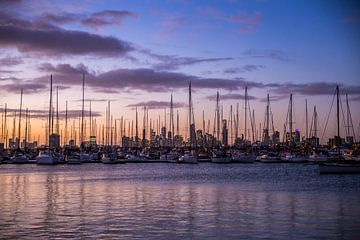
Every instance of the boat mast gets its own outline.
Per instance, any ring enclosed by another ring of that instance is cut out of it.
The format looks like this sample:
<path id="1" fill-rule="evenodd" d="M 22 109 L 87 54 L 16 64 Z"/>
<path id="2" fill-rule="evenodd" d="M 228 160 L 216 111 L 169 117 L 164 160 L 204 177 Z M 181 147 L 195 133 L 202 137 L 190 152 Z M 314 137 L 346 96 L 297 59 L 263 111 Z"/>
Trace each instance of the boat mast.
<path id="1" fill-rule="evenodd" d="M 177 135 L 179 135 L 179 112 L 177 109 Z"/>
<path id="2" fill-rule="evenodd" d="M 58 93 L 58 85 L 56 88 L 56 99 L 57 97 L 56 102 L 56 134 L 60 134 L 59 129 L 59 118 L 58 105 L 59 107 L 58 102 L 59 102 Z"/>
<path id="3" fill-rule="evenodd" d="M 90 121 L 89 128 L 89 132 L 91 137 L 93 135 L 93 131 L 92 126 L 93 128 L 92 124 L 93 126 L 92 121 L 92 113 L 91 104 L 91 100 L 89 100 L 89 123 Z"/>
<path id="4" fill-rule="evenodd" d="M 292 110 L 293 106 L 293 96 L 291 92 L 290 96 L 289 115 L 289 125 L 290 139 L 290 143 L 292 146 L 293 140 L 293 136 L 292 131 L 293 127 L 292 123 L 293 124 L 292 118 L 293 118 L 292 114 L 293 108 Z"/>
<path id="5" fill-rule="evenodd" d="M 65 146 L 68 140 L 68 101 L 66 101 L 66 105 L 65 116 L 65 127 L 64 140 L 64 144 Z"/>
<path id="6" fill-rule="evenodd" d="M 317 115 L 316 106 L 314 106 L 314 137 L 317 138 L 317 131 L 318 133 L 317 124 Z"/>
<path id="7" fill-rule="evenodd" d="M 191 136 L 191 82 L 190 80 L 189 87 L 189 135 L 190 151 L 191 149 L 191 144 L 192 146 L 191 139 L 192 141 Z"/>
<path id="8" fill-rule="evenodd" d="M 21 124 L 22 108 L 22 103 L 23 93 L 23 89 L 21 89 L 20 103 L 19 112 L 19 118 L 18 129 L 18 133 L 17 146 L 19 150 L 20 148 L 20 142 L 21 128 Z"/>
<path id="9" fill-rule="evenodd" d="M 4 135 L 5 145 L 5 149 L 9 148 L 8 147 L 7 138 L 8 133 L 7 135 L 7 104 L 5 103 L 4 118 Z"/>
<path id="10" fill-rule="evenodd" d="M 171 97 L 170 112 L 170 126 L 171 134 L 171 138 L 172 148 L 174 145 L 174 121 L 173 106 L 173 97 L 171 93 Z"/>
<path id="11" fill-rule="evenodd" d="M 308 131 L 308 110 L 307 99 L 305 99 L 306 109 L 306 117 L 305 115 L 306 119 L 306 142 L 308 138 L 309 138 Z"/>
<path id="12" fill-rule="evenodd" d="M 230 126 L 230 144 L 234 143 L 233 142 L 233 116 L 232 109 L 232 105 L 230 105 L 230 120 L 229 118 Z"/>
<path id="13" fill-rule="evenodd" d="M 340 135 L 340 108 L 339 103 L 340 105 L 339 92 L 339 87 L 337 84 L 336 88 L 337 104 L 337 142 L 338 154 L 338 158 L 340 158 L 340 146 L 341 142 Z"/>
<path id="14" fill-rule="evenodd" d="M 81 121 L 81 129 L 80 144 L 82 148 L 84 137 L 84 92 L 85 76 L 84 72 L 83 70 L 82 86 L 82 104 Z"/>
<path id="15" fill-rule="evenodd" d="M 236 119 L 235 134 L 235 139 L 239 138 L 238 137 L 239 120 L 239 103 L 237 103 L 236 115 Z"/>
<path id="16" fill-rule="evenodd" d="M 219 98 L 219 93 L 217 90 L 216 106 L 216 121 L 217 137 L 218 142 L 220 145 L 220 113 Z"/>
<path id="17" fill-rule="evenodd" d="M 136 117 L 135 122 L 135 134 L 136 134 L 135 138 L 136 148 L 138 147 L 138 115 L 137 106 L 136 108 L 136 114 L 135 119 Z"/>
<path id="18" fill-rule="evenodd" d="M 244 141 L 246 147 L 247 135 L 247 86 L 245 86 L 245 117 L 244 122 L 245 126 L 244 137 Z"/>
<path id="19" fill-rule="evenodd" d="M 50 86 L 50 97 L 49 108 L 48 125 L 48 142 L 50 148 L 50 136 L 52 133 L 52 75 L 51 73 Z"/>
<path id="20" fill-rule="evenodd" d="M 24 150 L 26 151 L 27 142 L 28 126 L 28 108 L 26 108 L 25 119 L 25 130 L 24 145 Z"/>

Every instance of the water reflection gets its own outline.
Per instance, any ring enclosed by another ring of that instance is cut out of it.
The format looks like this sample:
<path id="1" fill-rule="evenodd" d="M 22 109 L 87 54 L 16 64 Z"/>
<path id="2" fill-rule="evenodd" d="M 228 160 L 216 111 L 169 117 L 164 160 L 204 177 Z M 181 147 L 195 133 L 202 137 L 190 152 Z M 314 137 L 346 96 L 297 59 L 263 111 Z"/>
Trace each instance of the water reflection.
<path id="1" fill-rule="evenodd" d="M 84 169 L 80 172 L 75 168 L 34 171 L 30 170 L 26 172 L 14 170 L 0 173 L 0 223 L 0 237 L 9 239 L 62 238 L 72 237 L 97 239 L 102 238 L 113 238 L 138 239 L 144 237 L 148 239 L 221 238 L 231 239 L 248 238 L 275 238 L 279 239 L 300 238 L 359 238 L 360 212 L 359 192 L 352 188 L 345 192 L 339 191 L 344 183 L 327 191 L 314 191 L 310 188 L 305 191 L 293 191 L 293 185 L 296 181 L 289 183 L 288 189 L 275 190 L 269 189 L 268 181 L 254 183 L 243 179 L 224 182 L 217 169 L 207 166 L 206 173 L 214 171 L 219 181 L 199 181 L 198 179 L 183 181 L 173 180 L 187 174 L 187 169 L 182 167 L 160 181 L 140 180 L 134 181 L 134 172 L 138 171 L 138 176 L 148 176 L 150 170 L 138 169 L 135 164 L 124 169 Z M 322 185 L 324 180 L 314 175 L 313 184 Z M 354 176 L 342 181 L 358 181 Z M 170 166 L 158 166 L 162 172 Z M 191 171 L 204 171 L 200 169 Z"/>

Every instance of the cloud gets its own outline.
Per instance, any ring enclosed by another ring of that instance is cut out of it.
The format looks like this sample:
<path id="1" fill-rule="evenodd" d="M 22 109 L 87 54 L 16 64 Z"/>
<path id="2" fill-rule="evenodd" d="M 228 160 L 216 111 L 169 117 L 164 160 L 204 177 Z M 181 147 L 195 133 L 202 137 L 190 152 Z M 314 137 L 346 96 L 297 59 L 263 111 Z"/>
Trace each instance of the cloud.
<path id="1" fill-rule="evenodd" d="M 44 120 L 48 119 L 48 110 L 28 109 L 30 116 L 31 119 L 44 119 Z M 75 118 L 79 118 L 82 114 L 82 110 L 68 110 L 67 115 L 68 120 Z M 15 113 L 19 113 L 19 109 L 17 109 L 7 108 L 8 117 L 14 117 Z M 64 120 L 65 120 L 66 116 L 66 112 L 67 111 L 63 110 L 59 112 L 59 119 Z M 102 115 L 100 112 L 96 111 L 92 111 L 91 114 L 94 117 L 101 117 Z M 85 116 L 89 116 L 90 115 L 90 111 L 86 110 L 84 110 L 84 114 Z M 2 113 L 6 110 L 4 108 L 0 108 L 0 113 Z M 25 115 L 26 108 L 22 110 Z M 56 118 L 56 112 L 55 114 L 54 118 L 55 116 Z"/>
<path id="2" fill-rule="evenodd" d="M 0 91 L 8 93 L 18 93 L 20 94 L 21 89 L 23 89 L 23 93 L 26 94 L 31 94 L 41 92 L 47 89 L 48 88 L 45 84 L 33 82 L 16 82 L 12 83 L 6 84 L 1 84 L 0 87 Z"/>
<path id="3" fill-rule="evenodd" d="M 49 22 L 53 23 L 57 25 L 62 25 L 66 24 L 80 21 L 81 19 L 85 17 L 85 16 L 78 14 L 71 13 L 65 12 L 64 12 L 57 14 L 49 13 L 43 14 L 38 20 L 38 21 Z"/>
<path id="4" fill-rule="evenodd" d="M 145 102 L 140 102 L 132 104 L 127 105 L 126 107 L 132 108 L 139 107 L 143 107 L 145 106 L 149 108 L 150 109 L 159 109 L 170 108 L 170 101 L 149 101 Z M 187 104 L 180 102 L 173 102 L 173 108 L 182 108 L 187 106 Z"/>
<path id="5" fill-rule="evenodd" d="M 55 66 L 49 63 L 42 63 L 38 68 L 39 71 L 44 72 L 54 73 L 67 74 L 76 74 L 89 73 L 89 71 L 87 67 L 83 64 L 81 63 L 74 67 L 69 64 L 59 64 Z"/>
<path id="6" fill-rule="evenodd" d="M 239 30 L 241 31 L 239 32 L 249 32 L 254 30 L 257 28 L 261 21 L 262 16 L 261 12 L 258 11 L 253 14 L 254 15 L 249 15 L 244 12 L 240 12 L 239 14 L 228 17 L 228 22 L 235 23 L 240 23 L 241 25 Z"/>
<path id="7" fill-rule="evenodd" d="M 191 80 L 193 88 L 212 89 L 224 89 L 230 91 L 240 90 L 246 86 L 250 87 L 263 87 L 263 84 L 249 81 L 242 78 L 229 79 L 215 78 L 205 78 L 179 73 L 163 71 L 157 71 L 153 69 L 144 68 L 132 69 L 126 69 L 121 68 L 97 74 L 89 73 L 85 75 L 86 79 L 85 83 L 86 87 L 89 87 L 98 92 L 117 93 L 121 90 L 121 92 L 133 90 L 140 90 L 148 92 L 164 92 L 172 90 L 186 89 Z M 55 82 L 62 85 L 80 85 L 82 78 L 80 74 L 72 74 L 67 70 L 75 67 L 67 66 L 66 68 L 57 66 L 50 66 L 48 65 L 46 69 L 50 71 L 51 69 L 64 70 L 53 77 Z M 44 76 L 39 78 L 33 79 L 34 82 L 49 82 L 49 76 Z M 77 76 L 80 81 L 73 81 Z"/>
<path id="8" fill-rule="evenodd" d="M 291 61 L 290 60 L 286 55 L 285 53 L 279 50 L 266 49 L 262 50 L 258 49 L 251 49 L 244 52 L 243 53 L 244 56 L 252 58 L 268 58 L 277 60 L 285 62 Z"/>
<path id="9" fill-rule="evenodd" d="M 125 19 L 128 18 L 137 18 L 137 14 L 128 11 L 122 10 L 123 11 L 111 10 L 105 10 L 100 12 L 96 12 L 92 14 L 87 18 L 86 18 L 81 21 L 83 25 L 91 27 L 97 29 L 97 28 L 109 25 L 118 24 L 122 24 Z"/>
<path id="10" fill-rule="evenodd" d="M 219 96 L 220 100 L 243 100 L 245 99 L 245 95 L 241 94 L 232 93 L 228 93 L 228 94 L 221 95 Z M 208 100 L 215 101 L 217 100 L 217 95 L 215 94 L 216 95 L 211 95 L 206 97 Z M 256 100 L 257 98 L 257 97 L 249 95 L 248 96 L 248 100 Z"/>
<path id="11" fill-rule="evenodd" d="M 98 35 L 80 31 L 71 31 L 59 29 L 42 30 L 34 29 L 28 29 L 11 26 L 0 26 L 0 47 L 13 47 L 24 53 L 40 53 L 48 56 L 69 55 L 85 55 L 108 56 L 121 56 L 133 50 L 133 47 L 128 43 L 112 37 L 105 37 Z"/>
<path id="12" fill-rule="evenodd" d="M 229 57 L 223 58 L 203 58 L 183 57 L 174 57 L 168 56 L 170 57 L 166 60 L 164 59 L 163 63 L 155 64 L 153 67 L 158 70 L 166 69 L 167 70 L 172 70 L 177 69 L 181 66 L 192 65 L 200 63 L 210 62 L 227 61 L 232 60 L 234 59 Z"/>
<path id="13" fill-rule="evenodd" d="M 154 53 L 151 51 L 147 49 L 139 49 L 138 51 L 143 54 L 159 62 L 153 64 L 153 68 L 157 70 L 173 70 L 177 69 L 181 66 L 194 65 L 194 64 L 210 62 L 227 61 L 233 60 L 235 58 L 229 57 L 223 57 L 207 58 L 185 57 L 181 57 L 174 55 L 167 55 Z"/>
<path id="14" fill-rule="evenodd" d="M 330 95 L 335 93 L 335 89 L 337 85 L 339 85 L 340 91 L 341 95 L 342 94 L 346 93 L 354 95 L 359 95 L 360 93 L 360 86 L 346 86 L 342 84 L 322 82 L 314 82 L 316 83 L 311 83 L 297 84 L 293 83 L 273 84 L 269 85 L 269 87 L 273 88 L 271 91 L 278 94 L 288 94 L 292 93 L 311 96 L 316 95 Z"/>
<path id="15" fill-rule="evenodd" d="M 241 67 L 232 68 L 228 68 L 224 70 L 224 73 L 227 74 L 234 74 L 247 72 L 251 72 L 265 68 L 265 66 L 263 65 L 245 65 Z"/>
<path id="16" fill-rule="evenodd" d="M 280 101 L 281 100 L 285 99 L 289 99 L 289 95 L 287 94 L 285 95 L 279 95 L 273 96 L 275 95 L 270 95 L 269 98 L 270 102 Z M 258 100 L 261 102 L 267 102 L 267 97 L 265 97 Z"/>
<path id="17" fill-rule="evenodd" d="M 94 102 L 104 102 L 113 101 L 117 101 L 114 99 L 99 99 L 91 98 L 87 98 L 83 100 L 86 102 L 91 102 L 89 101 Z M 82 102 L 82 99 L 76 99 L 78 100 L 73 100 L 76 102 Z"/>
<path id="18" fill-rule="evenodd" d="M 16 65 L 22 64 L 23 62 L 23 60 L 19 57 L 5 56 L 7 57 L 0 58 L 0 66 L 5 66 L 10 67 Z"/>

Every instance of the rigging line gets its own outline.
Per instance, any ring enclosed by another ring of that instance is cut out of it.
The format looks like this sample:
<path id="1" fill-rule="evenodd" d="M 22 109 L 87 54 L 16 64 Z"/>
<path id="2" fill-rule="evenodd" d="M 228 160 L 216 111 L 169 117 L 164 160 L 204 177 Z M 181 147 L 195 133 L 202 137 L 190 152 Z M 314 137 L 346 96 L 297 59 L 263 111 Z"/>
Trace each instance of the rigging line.
<path id="1" fill-rule="evenodd" d="M 283 139 L 283 143 L 285 141 L 286 131 L 289 114 L 290 108 L 290 102 L 289 100 L 287 115 L 286 114 L 286 119 L 284 125 Z"/>
<path id="2" fill-rule="evenodd" d="M 321 137 L 321 143 L 322 141 L 324 136 L 328 123 L 329 118 L 331 113 L 335 98 L 336 94 L 336 90 L 335 89 L 335 93 L 334 93 L 332 102 L 330 110 L 327 116 L 325 127 L 323 133 Z"/>
<path id="3" fill-rule="evenodd" d="M 341 95 L 339 96 L 340 102 L 340 106 L 342 114 L 342 121 L 345 128 L 345 132 L 347 132 L 346 129 L 348 126 L 347 127 L 345 121 L 345 117 L 344 110 L 342 104 Z"/>
<path id="4" fill-rule="evenodd" d="M 313 113 L 311 120 L 309 132 L 309 135 L 313 135 L 311 134 L 312 132 L 312 130 L 314 122 L 314 115 Z M 311 137 L 309 136 L 308 136 L 309 138 Z"/>

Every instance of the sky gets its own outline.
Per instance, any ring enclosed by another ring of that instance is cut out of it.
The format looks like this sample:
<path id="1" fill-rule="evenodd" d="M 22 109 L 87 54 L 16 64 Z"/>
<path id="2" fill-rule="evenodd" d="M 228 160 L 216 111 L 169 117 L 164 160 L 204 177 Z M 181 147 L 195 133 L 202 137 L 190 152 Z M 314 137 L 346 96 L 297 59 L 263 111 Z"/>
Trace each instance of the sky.
<path id="1" fill-rule="evenodd" d="M 0 111 L 6 104 L 9 109 L 19 109 L 21 88 L 24 92 L 23 109 L 29 108 L 32 113 L 32 135 L 44 135 L 45 118 L 48 109 L 50 73 L 53 75 L 54 87 L 59 86 L 59 108 L 62 117 L 67 100 L 71 117 L 78 117 L 81 109 L 81 95 L 82 73 L 85 73 L 85 97 L 87 110 L 91 99 L 93 113 L 99 123 L 104 122 L 107 100 L 111 101 L 113 119 L 123 117 L 128 120 L 135 119 L 134 107 L 148 106 L 150 118 L 164 120 L 165 107 L 169 108 L 170 97 L 173 93 L 175 111 L 179 111 L 181 132 L 185 132 L 187 115 L 187 86 L 191 80 L 193 88 L 193 100 L 196 123 L 201 129 L 202 114 L 204 110 L 206 121 L 210 118 L 212 130 L 216 92 L 219 91 L 224 115 L 228 118 L 231 104 L 234 112 L 238 103 L 240 114 L 240 132 L 244 132 L 244 87 L 248 86 L 250 106 L 255 112 L 256 127 L 264 122 L 266 94 L 270 95 L 275 128 L 282 133 L 286 117 L 290 92 L 294 95 L 294 126 L 305 133 L 305 98 L 308 102 L 310 121 L 312 116 L 312 108 L 316 105 L 319 117 L 320 134 L 324 143 L 327 138 L 336 135 L 334 107 L 330 113 L 335 86 L 339 85 L 342 94 L 348 93 L 355 134 L 359 133 L 360 71 L 360 5 L 357 1 L 315 0 L 311 1 L 257 0 L 192 1 L 188 0 L 138 1 L 111 1 L 89 0 L 80 1 L 20 0 L 0 0 Z M 347 124 L 344 118 L 341 122 L 342 135 Z M 342 96 L 343 111 L 346 112 L 345 95 Z M 328 114 L 330 119 L 325 129 Z"/>

